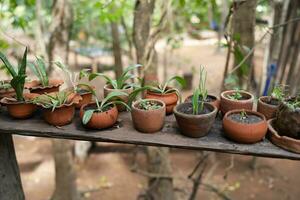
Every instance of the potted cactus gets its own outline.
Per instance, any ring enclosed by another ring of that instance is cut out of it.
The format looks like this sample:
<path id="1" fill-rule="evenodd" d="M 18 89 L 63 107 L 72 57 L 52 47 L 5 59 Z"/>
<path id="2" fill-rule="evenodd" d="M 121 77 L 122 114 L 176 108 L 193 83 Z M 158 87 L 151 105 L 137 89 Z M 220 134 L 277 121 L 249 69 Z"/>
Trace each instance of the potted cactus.
<path id="1" fill-rule="evenodd" d="M 196 88 L 193 93 L 192 102 L 188 102 L 182 103 L 178 105 L 174 108 L 174 112 L 175 116 L 180 132 L 185 136 L 197 138 L 202 137 L 208 134 L 215 120 L 217 113 L 218 109 L 214 105 L 207 103 L 203 101 L 199 101 L 200 94 L 205 100 L 207 98 L 205 90 L 200 91 L 200 89 Z"/>
<path id="2" fill-rule="evenodd" d="M 25 88 L 28 89 L 32 93 L 42 94 L 46 93 L 57 92 L 59 91 L 59 87 L 63 84 L 63 80 L 59 79 L 49 79 L 46 68 L 46 64 L 44 60 L 42 58 L 38 57 L 36 57 L 36 61 L 35 63 L 29 62 L 27 64 L 31 70 L 35 75 L 38 79 L 39 80 L 34 80 L 25 84 Z"/>
<path id="3" fill-rule="evenodd" d="M 237 89 L 233 90 L 231 90 L 225 91 L 221 93 L 220 104 L 220 109 L 223 115 L 227 112 L 231 110 L 238 109 L 252 110 L 253 107 L 254 97 L 251 93 L 241 90 Z"/>
<path id="4" fill-rule="evenodd" d="M 165 115 L 166 111 L 166 107 L 164 102 L 160 100 L 154 99 L 142 99 L 137 101 L 132 104 L 131 113 L 132 121 L 135 128 L 137 130 L 144 133 L 153 133 L 158 131 L 161 130 L 164 124 Z"/>
<path id="5" fill-rule="evenodd" d="M 163 101 L 166 105 L 166 114 L 171 114 L 173 113 L 173 109 L 177 104 L 177 103 L 179 99 L 181 103 L 181 95 L 178 89 L 174 87 L 170 87 L 169 85 L 172 81 L 176 81 L 179 85 L 183 86 L 185 85 L 185 81 L 182 77 L 178 76 L 175 76 L 170 78 L 163 84 L 159 84 L 156 86 L 151 86 L 146 92 L 145 98 L 148 99 L 157 99 Z"/>
<path id="6" fill-rule="evenodd" d="M 123 95 L 118 97 L 126 104 L 128 103 L 128 96 L 133 91 L 135 86 L 137 86 L 133 83 L 130 83 L 129 80 L 136 78 L 134 74 L 130 73 L 132 71 L 142 66 L 143 65 L 135 64 L 137 65 L 127 67 L 121 75 L 121 76 L 116 79 L 113 79 L 106 75 L 102 73 L 93 73 L 89 75 L 89 79 L 90 81 L 99 76 L 99 77 L 103 77 L 107 82 L 107 83 L 104 87 L 104 97 L 106 97 L 109 93 L 114 92 L 119 92 L 126 93 L 127 95 Z M 117 107 L 119 111 L 125 111 L 126 107 L 122 105 L 119 104 Z"/>
<path id="7" fill-rule="evenodd" d="M 23 94 L 26 75 L 27 52 L 27 46 L 26 48 L 21 61 L 18 66 L 17 71 L 13 66 L 8 60 L 4 54 L 0 52 L 0 58 L 4 64 L 5 67 L 12 77 L 12 79 L 10 82 L 11 87 L 14 89 L 15 93 L 16 94 L 12 97 L 5 97 L 0 100 L 1 104 L 7 107 L 8 112 L 12 117 L 20 119 L 24 119 L 30 117 L 36 109 L 36 106 L 32 103 L 32 99 L 38 95 L 36 94 Z"/>
<path id="8" fill-rule="evenodd" d="M 209 103 L 213 105 L 219 109 L 219 99 L 215 96 L 207 93 L 209 92 L 206 89 L 206 83 L 207 73 L 202 66 L 201 68 L 200 66 L 199 86 L 198 84 L 199 91 L 200 89 L 199 101 L 203 101 Z M 185 100 L 185 102 L 192 102 L 193 95 L 189 95 Z M 205 100 L 201 94 L 205 94 Z"/>
<path id="9" fill-rule="evenodd" d="M 61 92 L 50 93 L 46 93 L 37 97 L 33 100 L 33 103 L 43 108 L 43 116 L 45 121 L 51 125 L 58 126 L 63 126 L 68 124 L 71 123 L 73 118 L 75 114 L 75 104 L 77 104 L 81 99 L 81 97 L 77 94 L 71 91 L 59 91 Z"/>

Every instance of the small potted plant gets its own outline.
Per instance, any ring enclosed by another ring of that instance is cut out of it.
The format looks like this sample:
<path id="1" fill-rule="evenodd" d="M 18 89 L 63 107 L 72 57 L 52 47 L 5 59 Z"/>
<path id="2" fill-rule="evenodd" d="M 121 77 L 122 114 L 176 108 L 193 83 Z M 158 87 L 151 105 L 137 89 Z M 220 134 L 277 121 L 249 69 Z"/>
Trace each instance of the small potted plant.
<path id="1" fill-rule="evenodd" d="M 254 97 L 251 93 L 237 89 L 233 90 L 231 90 L 222 92 L 221 94 L 220 105 L 220 109 L 223 115 L 227 112 L 231 110 L 238 109 L 252 110 L 253 107 Z"/>
<path id="2" fill-rule="evenodd" d="M 123 92 L 118 91 L 114 91 L 110 93 L 101 101 L 99 101 L 96 96 L 95 92 L 92 93 L 95 95 L 95 103 L 86 104 L 81 107 L 80 112 L 80 117 L 83 125 L 88 128 L 95 129 L 101 129 L 108 128 L 112 126 L 116 123 L 118 116 L 118 110 L 116 106 L 117 104 L 125 106 L 127 109 L 131 109 L 130 108 L 127 104 L 120 100 L 116 100 L 121 96 L 128 96 L 128 94 Z"/>
<path id="3" fill-rule="evenodd" d="M 199 101 L 199 97 L 201 94 L 203 98 L 206 99 L 206 93 L 200 94 L 199 88 L 196 88 L 193 93 L 192 102 L 188 102 L 182 103 L 178 105 L 174 108 L 174 112 L 175 116 L 180 132 L 185 136 L 197 138 L 202 137 L 208 134 L 215 120 L 217 112 L 217 108 L 210 104 L 203 101 Z"/>
<path id="4" fill-rule="evenodd" d="M 185 80 L 181 77 L 179 76 L 175 76 L 170 78 L 163 84 L 158 84 L 160 85 L 150 87 L 146 92 L 145 98 L 148 99 L 157 99 L 163 101 L 166 105 L 166 114 L 171 114 L 173 113 L 173 109 L 177 104 L 177 103 L 179 99 L 181 103 L 181 97 L 180 93 L 177 88 L 173 87 L 170 87 L 169 84 L 173 81 L 175 81 L 182 86 L 186 85 L 185 84 Z"/>
<path id="5" fill-rule="evenodd" d="M 200 66 L 199 86 L 198 84 L 199 91 L 200 89 L 199 101 L 203 101 L 209 103 L 213 105 L 219 109 L 219 106 L 220 102 L 218 98 L 216 96 L 208 94 L 208 93 L 206 89 L 206 83 L 207 73 L 202 66 L 201 68 Z M 185 100 L 185 102 L 192 102 L 193 95 L 189 95 Z M 205 100 L 201 94 L 205 94 L 206 98 Z"/>
<path id="6" fill-rule="evenodd" d="M 261 141 L 264 137 L 267 132 L 267 122 L 265 116 L 258 112 L 254 111 L 241 109 L 236 109 L 238 110 L 232 110 L 227 112 L 224 117 L 223 120 L 223 126 L 226 136 L 227 136 L 231 139 L 239 143 L 253 143 Z"/>
<path id="7" fill-rule="evenodd" d="M 16 93 L 15 92 L 10 83 L 10 81 L 6 80 L 2 80 L 4 81 L 0 81 L 0 99 L 4 97 L 11 97 L 15 96 Z"/>
<path id="8" fill-rule="evenodd" d="M 131 115 L 133 124 L 136 130 L 137 130 L 144 133 L 153 133 L 158 131 L 161 130 L 164 124 L 165 115 L 166 111 L 166 107 L 164 102 L 160 100 L 154 99 L 142 99 L 137 101 L 132 104 Z"/>
<path id="9" fill-rule="evenodd" d="M 92 100 L 93 95 L 92 92 L 94 89 L 94 87 L 89 85 L 89 84 L 84 83 L 80 83 L 80 82 L 84 77 L 88 77 L 90 75 L 89 70 L 90 69 L 83 69 L 79 72 L 80 73 L 71 71 L 67 66 L 62 63 L 58 61 L 57 62 L 53 62 L 61 69 L 62 69 L 65 74 L 66 78 L 68 79 L 68 83 L 75 93 L 79 94 L 82 98 L 80 102 L 74 106 L 78 109 L 81 108 L 82 105 L 90 103 Z"/>
<path id="10" fill-rule="evenodd" d="M 42 58 L 36 57 L 36 63 L 34 63 L 28 62 L 27 64 L 33 72 L 38 79 L 39 80 L 34 80 L 25 84 L 25 88 L 30 90 L 29 91 L 32 93 L 42 94 L 46 93 L 57 92 L 59 91 L 59 87 L 63 84 L 63 80 L 57 79 L 49 79 L 46 68 L 46 66 L 45 62 Z"/>
<path id="11" fill-rule="evenodd" d="M 134 90 L 135 84 L 131 83 L 129 83 L 129 80 L 135 78 L 135 76 L 129 72 L 137 68 L 143 66 L 138 64 L 137 65 L 131 66 L 126 68 L 122 74 L 121 76 L 116 79 L 112 79 L 106 75 L 102 73 L 93 73 L 89 75 L 89 79 L 90 81 L 99 76 L 104 78 L 107 82 L 107 83 L 104 87 L 104 97 L 106 97 L 109 93 L 114 92 L 122 92 L 128 94 L 128 95 L 123 95 L 118 97 L 126 104 L 128 103 L 128 96 Z M 126 107 L 122 105 L 117 105 L 118 111 L 125 111 L 126 109 Z"/>
<path id="12" fill-rule="evenodd" d="M 27 46 L 26 48 L 21 61 L 18 66 L 17 71 L 8 60 L 5 55 L 0 52 L 0 58 L 8 71 L 13 78 L 10 82 L 11 87 L 13 88 L 15 92 L 15 96 L 13 97 L 5 97 L 0 100 L 1 104 L 6 106 L 9 114 L 14 118 L 23 119 L 30 117 L 36 109 L 36 107 L 31 101 L 33 98 L 37 96 L 37 94 L 23 94 L 26 75 L 27 50 Z"/>
<path id="13" fill-rule="evenodd" d="M 257 110 L 257 111 L 261 113 L 265 116 L 267 120 L 275 117 L 275 116 L 280 104 L 284 99 L 285 94 L 284 93 L 284 87 L 280 85 L 279 86 L 275 86 L 270 96 L 263 96 L 258 99 Z"/>
<path id="14" fill-rule="evenodd" d="M 68 124 L 71 123 L 75 113 L 75 104 L 77 104 L 81 99 L 81 97 L 77 94 L 72 92 L 66 91 L 59 91 L 61 92 L 50 93 L 46 93 L 37 97 L 33 100 L 33 103 L 42 107 L 43 109 L 43 116 L 45 121 L 51 125 L 58 126 L 63 126 Z"/>

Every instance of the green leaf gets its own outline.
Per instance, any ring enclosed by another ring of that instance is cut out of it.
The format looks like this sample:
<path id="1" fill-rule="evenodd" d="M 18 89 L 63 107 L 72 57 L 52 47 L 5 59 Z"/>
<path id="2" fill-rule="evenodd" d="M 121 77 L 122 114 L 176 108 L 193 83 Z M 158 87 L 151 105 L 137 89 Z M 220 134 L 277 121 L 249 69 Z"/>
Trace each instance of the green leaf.
<path id="1" fill-rule="evenodd" d="M 131 93 L 130 94 L 128 100 L 128 104 L 131 108 L 132 104 L 132 103 L 136 98 L 139 93 L 145 91 L 145 90 L 149 90 L 153 87 L 149 86 L 144 86 L 136 89 Z"/>
<path id="2" fill-rule="evenodd" d="M 127 106 L 129 105 L 122 101 L 112 101 L 104 105 L 102 109 L 103 109 L 111 105 L 118 105 L 116 104 L 121 105 L 122 105 L 126 107 L 127 110 L 131 111 L 131 107 L 129 106 Z"/>
<path id="3" fill-rule="evenodd" d="M 95 110 L 86 110 L 84 113 L 82 120 L 82 123 L 85 125 L 89 122 L 92 117 L 93 114 Z"/>
<path id="4" fill-rule="evenodd" d="M 89 75 L 89 73 L 90 69 L 82 69 L 79 73 L 79 80 L 80 80 L 85 77 L 88 77 Z"/>
<path id="5" fill-rule="evenodd" d="M 112 79 L 106 75 L 102 73 L 91 73 L 89 76 L 89 81 L 93 80 L 94 79 L 99 76 L 104 78 L 110 85 L 112 85 L 113 88 L 118 89 L 117 86 L 117 85 L 116 81 Z"/>
<path id="6" fill-rule="evenodd" d="M 107 102 L 113 100 L 113 98 L 119 98 L 121 96 L 128 96 L 128 94 L 123 92 L 117 91 L 112 91 L 114 92 L 110 92 L 101 102 L 101 106 L 100 104 L 101 110 Z"/>
<path id="7" fill-rule="evenodd" d="M 0 54 L 0 58 L 4 64 L 6 68 L 11 75 L 12 77 L 17 76 L 17 73 L 14 68 L 3 53 L 1 51 Z"/>
<path id="8" fill-rule="evenodd" d="M 45 63 L 43 59 L 38 57 L 36 58 L 37 60 L 37 68 L 38 66 L 37 70 L 39 71 L 40 77 L 40 81 L 41 81 L 43 86 L 47 86 L 49 85 L 49 81 L 48 77 Z"/>
<path id="9" fill-rule="evenodd" d="M 95 96 L 96 96 L 96 92 L 95 92 L 94 88 L 87 84 L 81 83 L 77 85 L 77 87 L 81 87 L 82 86 L 87 88 L 89 92 L 90 92 Z"/>
<path id="10" fill-rule="evenodd" d="M 186 83 L 185 79 L 179 76 L 174 76 L 172 77 L 166 81 L 165 86 L 164 84 L 163 90 L 165 91 L 167 87 L 170 83 L 170 82 L 174 81 L 174 80 L 178 83 L 183 87 L 185 87 Z"/>
<path id="11" fill-rule="evenodd" d="M 198 114 L 199 106 L 199 98 L 200 92 L 199 88 L 196 88 L 193 93 L 192 100 L 193 113 L 194 115 Z"/>

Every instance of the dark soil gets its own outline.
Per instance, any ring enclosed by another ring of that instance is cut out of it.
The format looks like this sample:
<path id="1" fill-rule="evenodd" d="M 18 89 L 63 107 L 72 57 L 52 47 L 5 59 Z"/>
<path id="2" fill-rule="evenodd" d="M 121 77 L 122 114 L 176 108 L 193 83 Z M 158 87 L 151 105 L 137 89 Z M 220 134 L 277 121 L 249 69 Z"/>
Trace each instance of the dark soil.
<path id="1" fill-rule="evenodd" d="M 193 115 L 193 111 L 192 104 L 185 104 L 185 106 L 180 107 L 178 111 L 184 113 L 184 114 L 188 114 Z M 204 105 L 204 109 L 202 110 L 200 110 L 200 105 L 199 103 L 199 107 L 197 115 L 206 114 L 207 114 L 213 111 L 212 109 L 207 107 L 207 106 Z"/>
<path id="2" fill-rule="evenodd" d="M 280 104 L 280 101 L 278 99 L 272 98 L 269 98 L 261 100 L 265 103 L 267 103 L 267 104 L 276 106 Z"/>
<path id="3" fill-rule="evenodd" d="M 139 103 L 138 108 L 142 110 L 153 110 L 161 108 L 163 106 L 159 103 L 154 101 L 147 101 Z"/>
<path id="4" fill-rule="evenodd" d="M 80 95 L 87 94 L 85 93 L 90 93 L 90 91 L 85 89 L 80 89 L 76 91 L 78 92 L 77 93 Z"/>
<path id="5" fill-rule="evenodd" d="M 97 105 L 96 104 L 93 104 L 89 105 L 85 107 L 84 108 L 85 111 L 90 110 L 96 110 L 97 109 Z M 111 109 L 113 106 L 112 105 L 107 107 L 102 111 L 105 112 Z M 95 112 L 99 112 L 101 111 L 97 111 Z"/>
<path id="6" fill-rule="evenodd" d="M 251 98 L 249 95 L 243 93 L 239 93 L 241 94 L 241 97 L 237 99 L 234 100 L 247 100 Z M 229 99 L 233 99 L 233 98 L 235 95 L 235 93 L 230 93 L 232 94 L 228 94 L 225 96 Z"/>
<path id="7" fill-rule="evenodd" d="M 258 123 L 259 122 L 263 120 L 258 116 L 249 114 L 247 114 L 244 118 L 241 114 L 237 113 L 239 114 L 233 114 L 229 116 L 230 119 L 237 122 L 241 123 L 250 124 Z"/>

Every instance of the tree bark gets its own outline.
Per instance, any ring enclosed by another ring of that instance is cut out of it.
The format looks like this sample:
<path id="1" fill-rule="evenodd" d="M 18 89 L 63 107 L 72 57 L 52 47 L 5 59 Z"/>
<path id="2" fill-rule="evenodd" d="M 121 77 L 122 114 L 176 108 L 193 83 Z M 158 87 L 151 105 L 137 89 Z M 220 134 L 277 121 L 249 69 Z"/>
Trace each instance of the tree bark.
<path id="1" fill-rule="evenodd" d="M 118 26 L 117 22 L 111 22 L 111 30 L 113 45 L 113 49 L 115 73 L 117 78 L 120 77 L 123 72 L 122 56 L 120 44 L 119 33 Z"/>
<path id="2" fill-rule="evenodd" d="M 0 189 L 0 199 L 3 200 L 24 200 L 25 198 L 22 186 L 19 169 L 18 164 L 16 158 L 13 140 L 12 135 L 8 134 L 0 134 Z"/>
<path id="3" fill-rule="evenodd" d="M 249 52 L 243 50 L 244 48 L 251 49 L 254 45 L 255 39 L 254 35 L 255 23 L 255 13 L 257 1 L 256 0 L 238 1 L 236 0 L 234 3 L 234 9 L 232 22 L 233 30 L 233 36 L 235 37 L 239 36 L 239 41 L 235 41 L 234 48 L 240 48 L 244 56 Z M 245 63 L 247 70 L 248 74 L 246 76 L 243 71 L 244 71 L 243 66 L 237 70 L 237 74 L 239 78 L 239 88 L 246 88 L 248 82 L 251 78 L 251 74 L 253 74 L 253 53 Z M 237 66 L 239 64 L 239 60 L 235 58 L 234 62 L 234 66 Z"/>

